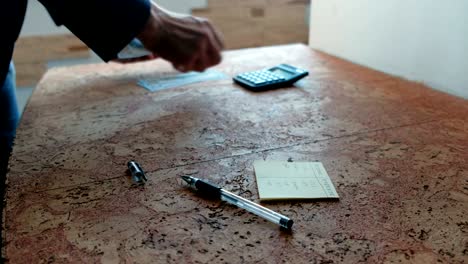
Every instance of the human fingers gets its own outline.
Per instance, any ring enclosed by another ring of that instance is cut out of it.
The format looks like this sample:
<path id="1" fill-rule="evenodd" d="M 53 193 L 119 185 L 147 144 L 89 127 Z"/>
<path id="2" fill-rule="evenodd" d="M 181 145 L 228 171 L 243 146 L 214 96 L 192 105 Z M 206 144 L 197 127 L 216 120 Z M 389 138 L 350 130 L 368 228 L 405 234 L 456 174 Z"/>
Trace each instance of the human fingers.
<path id="1" fill-rule="evenodd" d="M 217 34 L 214 30 L 209 21 L 205 21 L 204 24 L 205 30 L 208 37 L 209 42 L 205 49 L 204 55 L 206 58 L 207 67 L 213 66 L 221 62 L 221 52 L 223 45 L 223 43 L 218 39 Z"/>
<path id="2" fill-rule="evenodd" d="M 206 39 L 201 45 L 198 54 L 193 62 L 194 63 L 190 65 L 192 70 L 198 71 L 201 72 L 208 68 L 217 64 L 221 61 L 221 58 L 220 51 L 216 45 L 212 45 L 214 44 Z"/>
<path id="3" fill-rule="evenodd" d="M 201 72 L 205 70 L 205 69 L 209 67 L 206 61 L 206 60 L 205 56 L 200 56 L 196 55 L 198 56 L 193 56 L 193 58 L 188 62 L 184 64 L 179 64 L 174 66 L 175 69 L 182 72 L 194 71 Z"/>
<path id="4" fill-rule="evenodd" d="M 211 46 L 210 46 L 206 48 L 204 53 L 205 63 L 206 67 L 210 67 L 216 65 L 220 63 L 222 58 L 221 55 L 221 50 L 218 49 L 218 48 Z"/>
<path id="5" fill-rule="evenodd" d="M 186 17 L 185 22 L 191 25 L 190 30 L 188 30 L 189 39 L 192 39 L 191 52 L 187 54 L 192 58 L 185 60 L 187 68 L 191 70 L 202 71 L 211 66 L 218 64 L 221 60 L 221 56 L 222 42 L 215 35 L 217 34 L 211 24 L 207 19 L 195 17 L 191 16 L 192 17 Z"/>
<path id="6" fill-rule="evenodd" d="M 204 71 L 207 68 L 213 65 L 211 61 L 210 55 L 209 57 L 206 51 L 210 49 L 211 42 L 210 44 L 208 40 L 206 40 L 202 42 L 200 46 L 200 50 L 193 65 L 193 70 L 200 72 Z"/>
<path id="7" fill-rule="evenodd" d="M 207 68 L 219 63 L 221 59 L 220 51 L 213 47 L 211 43 L 207 40 L 203 40 L 196 44 L 199 46 L 188 55 L 181 57 L 172 57 L 167 59 L 172 62 L 174 68 L 182 72 L 193 71 L 203 71 Z"/>
<path id="8" fill-rule="evenodd" d="M 203 38 L 201 38 L 200 44 L 197 50 L 197 52 L 199 55 L 197 62 L 194 66 L 195 70 L 202 71 L 207 68 L 217 64 L 221 61 L 221 54 L 222 43 L 219 43 L 219 40 L 215 36 L 216 33 L 213 30 L 209 21 L 205 19 L 193 17 L 192 19 L 197 23 L 203 35 Z"/>
<path id="9" fill-rule="evenodd" d="M 212 23 L 208 20 L 206 20 L 205 25 L 209 30 L 214 40 L 218 46 L 220 50 L 224 49 L 224 42 L 223 37 L 220 31 L 215 28 Z"/>

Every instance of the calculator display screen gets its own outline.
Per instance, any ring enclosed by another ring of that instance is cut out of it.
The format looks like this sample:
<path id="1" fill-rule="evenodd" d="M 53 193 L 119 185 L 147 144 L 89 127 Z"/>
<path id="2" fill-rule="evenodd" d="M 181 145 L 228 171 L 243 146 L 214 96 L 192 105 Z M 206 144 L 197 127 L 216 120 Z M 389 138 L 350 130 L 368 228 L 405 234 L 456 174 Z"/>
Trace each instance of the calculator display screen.
<path id="1" fill-rule="evenodd" d="M 271 72 L 281 76 L 285 78 L 289 78 L 294 74 L 291 74 L 291 73 L 280 68 L 275 68 L 270 70 Z"/>

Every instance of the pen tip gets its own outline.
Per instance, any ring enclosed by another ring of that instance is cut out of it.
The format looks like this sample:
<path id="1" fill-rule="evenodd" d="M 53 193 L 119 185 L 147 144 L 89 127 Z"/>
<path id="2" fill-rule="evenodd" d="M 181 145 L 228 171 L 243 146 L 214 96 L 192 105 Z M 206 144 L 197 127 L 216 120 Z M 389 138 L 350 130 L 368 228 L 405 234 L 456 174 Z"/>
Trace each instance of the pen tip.
<path id="1" fill-rule="evenodd" d="M 181 176 L 182 179 L 189 184 L 191 184 L 192 180 L 190 176 Z"/>

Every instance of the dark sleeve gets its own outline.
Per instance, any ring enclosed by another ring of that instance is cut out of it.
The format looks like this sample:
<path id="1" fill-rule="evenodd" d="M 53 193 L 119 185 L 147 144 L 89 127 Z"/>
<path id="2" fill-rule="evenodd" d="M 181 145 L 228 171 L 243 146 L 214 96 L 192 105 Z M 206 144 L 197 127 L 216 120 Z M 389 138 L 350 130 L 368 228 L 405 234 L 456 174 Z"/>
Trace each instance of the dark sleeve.
<path id="1" fill-rule="evenodd" d="M 118 53 L 137 35 L 141 32 L 149 17 L 150 13 L 150 4 L 149 0 L 39 0 L 47 9 L 56 24 L 65 26 L 105 61 L 108 61 L 116 58 Z"/>

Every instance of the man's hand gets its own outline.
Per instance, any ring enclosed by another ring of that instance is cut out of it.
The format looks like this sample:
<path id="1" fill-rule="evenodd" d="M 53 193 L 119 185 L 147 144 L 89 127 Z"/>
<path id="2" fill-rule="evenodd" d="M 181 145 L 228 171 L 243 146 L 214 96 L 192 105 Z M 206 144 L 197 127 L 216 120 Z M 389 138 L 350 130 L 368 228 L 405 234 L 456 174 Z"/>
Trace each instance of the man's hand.
<path id="1" fill-rule="evenodd" d="M 223 43 L 220 35 L 208 20 L 187 15 L 182 15 L 169 12 L 152 3 L 151 14 L 149 19 L 144 29 L 137 37 L 149 51 L 153 52 L 155 56 L 167 60 L 173 64 L 174 68 L 184 72 L 193 70 L 198 71 L 202 71 L 211 66 L 218 64 L 221 60 L 221 51 L 223 47 Z"/>

